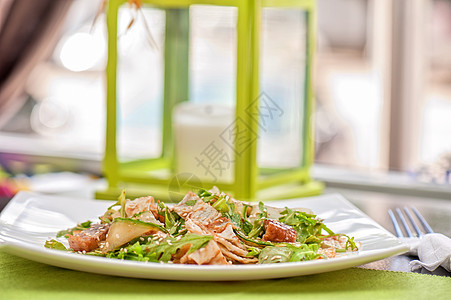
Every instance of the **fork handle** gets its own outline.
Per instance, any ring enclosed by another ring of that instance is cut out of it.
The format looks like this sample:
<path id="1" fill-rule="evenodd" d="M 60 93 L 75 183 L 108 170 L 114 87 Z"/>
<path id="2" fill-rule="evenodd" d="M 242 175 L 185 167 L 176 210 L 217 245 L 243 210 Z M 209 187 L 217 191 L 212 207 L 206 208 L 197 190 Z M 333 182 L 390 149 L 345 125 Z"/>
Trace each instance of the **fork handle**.
<path id="1" fill-rule="evenodd" d="M 397 220 L 396 222 L 396 217 L 394 215 L 392 210 L 390 209 L 389 208 L 388 212 L 394 227 L 395 232 L 397 237 L 404 237 L 404 236 L 399 226 Z"/>
<path id="2" fill-rule="evenodd" d="M 417 233 L 418 237 L 422 237 L 423 235 L 417 224 L 414 220 L 413 217 L 407 208 L 408 207 L 404 207 L 403 209 L 411 224 L 414 228 Z"/>
<path id="3" fill-rule="evenodd" d="M 427 233 L 434 233 L 434 232 L 430 226 L 421 214 L 415 207 L 411 207 L 411 208 L 419 220 L 421 222 Z"/>

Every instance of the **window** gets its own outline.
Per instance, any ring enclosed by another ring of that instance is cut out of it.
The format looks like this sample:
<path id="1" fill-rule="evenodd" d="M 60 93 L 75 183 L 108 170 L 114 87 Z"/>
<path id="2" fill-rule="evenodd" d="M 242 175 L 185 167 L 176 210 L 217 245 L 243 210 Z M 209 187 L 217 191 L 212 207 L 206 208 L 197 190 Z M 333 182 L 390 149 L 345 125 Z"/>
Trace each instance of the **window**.
<path id="1" fill-rule="evenodd" d="M 422 164 L 437 166 L 440 156 L 444 175 L 450 158 L 443 158 L 450 150 L 450 133 L 451 126 L 447 120 L 450 114 L 451 88 L 449 61 L 451 17 L 449 1 L 367 1 L 363 0 L 345 1 L 319 0 L 319 38 L 317 74 L 317 162 L 368 170 L 394 170 L 406 172 L 416 172 Z"/>

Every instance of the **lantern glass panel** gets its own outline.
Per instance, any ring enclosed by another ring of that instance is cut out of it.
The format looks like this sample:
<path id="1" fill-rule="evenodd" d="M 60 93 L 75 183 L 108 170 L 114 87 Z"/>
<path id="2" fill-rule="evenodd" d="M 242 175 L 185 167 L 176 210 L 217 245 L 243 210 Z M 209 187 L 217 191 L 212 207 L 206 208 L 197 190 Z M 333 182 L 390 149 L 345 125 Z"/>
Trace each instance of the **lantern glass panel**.
<path id="1" fill-rule="evenodd" d="M 233 7 L 222 6 L 192 5 L 190 8 L 190 50 L 189 89 L 190 101 L 201 103 L 220 103 L 234 106 L 236 97 L 236 37 L 237 9 Z"/>
<path id="2" fill-rule="evenodd" d="M 299 166 L 302 162 L 302 140 L 304 115 L 306 68 L 306 19 L 305 14 L 302 10 L 281 8 L 262 8 L 262 23 L 260 54 L 260 91 L 261 89 L 259 108 L 260 112 L 258 156 L 259 165 L 263 167 L 282 167 L 286 168 Z"/>
<path id="3" fill-rule="evenodd" d="M 233 125 L 235 117 L 236 89 L 237 33 L 237 7 L 202 5 L 192 5 L 189 9 L 189 36 L 188 99 L 181 99 L 192 103 L 178 103 L 173 111 L 175 154 L 174 168 L 176 176 L 189 178 L 193 175 L 200 180 L 216 183 L 221 182 L 232 183 L 234 178 L 234 157 L 233 144 L 224 140 L 227 128 Z"/>
<path id="4" fill-rule="evenodd" d="M 165 10 L 142 7 L 143 14 L 137 15 L 126 6 L 122 6 L 119 11 L 118 22 L 118 61 L 117 84 L 118 114 L 118 156 L 121 161 L 125 161 L 129 159 L 158 157 L 161 153 L 161 132 L 164 77 L 164 46 L 165 24 Z M 152 37 L 156 43 L 157 47 L 152 47 L 148 41 L 148 34 L 142 16 L 144 16 Z M 136 18 L 133 25 L 128 30 L 127 27 L 133 17 Z"/>

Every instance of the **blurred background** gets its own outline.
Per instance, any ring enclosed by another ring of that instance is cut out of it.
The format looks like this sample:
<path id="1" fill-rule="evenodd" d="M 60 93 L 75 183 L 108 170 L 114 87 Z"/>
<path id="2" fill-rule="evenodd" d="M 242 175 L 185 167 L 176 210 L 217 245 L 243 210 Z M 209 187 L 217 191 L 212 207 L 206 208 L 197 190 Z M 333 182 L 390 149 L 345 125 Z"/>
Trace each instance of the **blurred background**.
<path id="1" fill-rule="evenodd" d="M 450 183 L 451 157 L 451 0 L 317 0 L 317 40 L 314 70 L 316 105 L 314 116 L 316 141 L 314 177 L 329 183 L 363 184 L 361 178 L 368 178 L 367 185 L 374 183 L 374 176 L 395 176 L 387 182 L 394 181 L 446 185 Z M 0 0 L 0 162 L 4 176 L 16 177 L 65 171 L 100 176 L 104 147 L 105 113 L 104 69 L 106 62 L 106 32 L 104 14 L 94 21 L 102 0 L 14 0 Z M 119 152 L 124 159 L 159 155 L 161 140 L 161 112 L 163 87 L 165 15 L 163 10 L 144 8 L 141 15 L 129 9 L 121 9 L 119 17 L 119 67 L 118 90 L 120 107 Z M 190 10 L 190 101 L 233 104 L 235 94 L 236 56 L 236 9 L 194 5 Z M 302 75 L 297 74 L 304 62 L 305 44 L 297 42 L 306 31 L 302 14 L 289 14 L 276 9 L 265 11 L 262 26 L 262 90 L 272 96 L 296 99 L 302 91 L 284 90 L 279 87 L 285 80 L 303 80 Z M 277 138 L 288 147 L 275 149 L 272 155 L 259 155 L 263 164 L 287 164 L 299 157 L 297 148 L 288 144 L 293 135 L 299 134 L 299 119 L 287 113 L 299 103 L 293 100 L 280 106 L 286 114 L 282 123 L 274 124 L 259 142 L 270 148 L 281 127 L 288 126 L 292 129 L 286 136 Z M 146 41 L 147 25 L 158 47 L 151 48 Z M 136 24 L 126 29 L 132 17 Z M 267 64 L 265 57 L 274 58 Z"/>

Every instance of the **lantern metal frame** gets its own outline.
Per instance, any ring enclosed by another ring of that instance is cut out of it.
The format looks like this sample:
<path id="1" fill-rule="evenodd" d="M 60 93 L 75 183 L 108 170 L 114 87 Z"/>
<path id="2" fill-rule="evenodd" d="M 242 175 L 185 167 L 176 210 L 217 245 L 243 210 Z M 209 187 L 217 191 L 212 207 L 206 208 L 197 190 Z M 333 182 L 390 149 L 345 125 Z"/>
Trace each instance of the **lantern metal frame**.
<path id="1" fill-rule="evenodd" d="M 235 162 L 234 179 L 232 183 L 199 181 L 190 183 L 208 188 L 214 185 L 240 199 L 249 201 L 288 198 L 314 195 L 322 192 L 324 186 L 321 182 L 315 181 L 310 177 L 310 170 L 314 157 L 313 131 L 311 118 L 314 107 L 314 98 L 312 84 L 312 69 L 315 40 L 315 0 L 143 0 L 141 5 L 165 10 L 166 14 L 164 82 L 162 137 L 162 154 L 159 158 L 141 159 L 120 163 L 117 148 L 117 68 L 118 56 L 117 52 L 118 18 L 119 8 L 128 2 L 127 0 L 108 0 L 106 15 L 108 34 L 108 58 L 106 70 L 106 130 L 105 151 L 103 163 L 103 171 L 108 183 L 108 188 L 96 192 L 96 198 L 107 199 L 116 198 L 122 188 L 126 187 L 129 195 L 138 196 L 151 194 L 161 199 L 168 199 L 168 190 L 180 188 L 173 187 L 174 153 L 174 141 L 172 125 L 172 109 L 178 103 L 188 100 L 188 77 L 189 17 L 189 6 L 194 5 L 209 5 L 237 7 L 236 113 L 236 119 L 240 119 L 248 128 L 244 136 L 249 140 L 257 140 L 258 125 L 250 111 L 258 114 L 259 82 L 259 58 L 261 11 L 266 7 L 298 9 L 306 12 L 306 55 L 305 80 L 302 127 L 302 159 L 299 167 L 287 169 L 261 169 L 257 163 L 257 142 L 247 145 L 235 142 Z M 169 170 L 165 175 L 151 173 L 160 169 Z"/>

